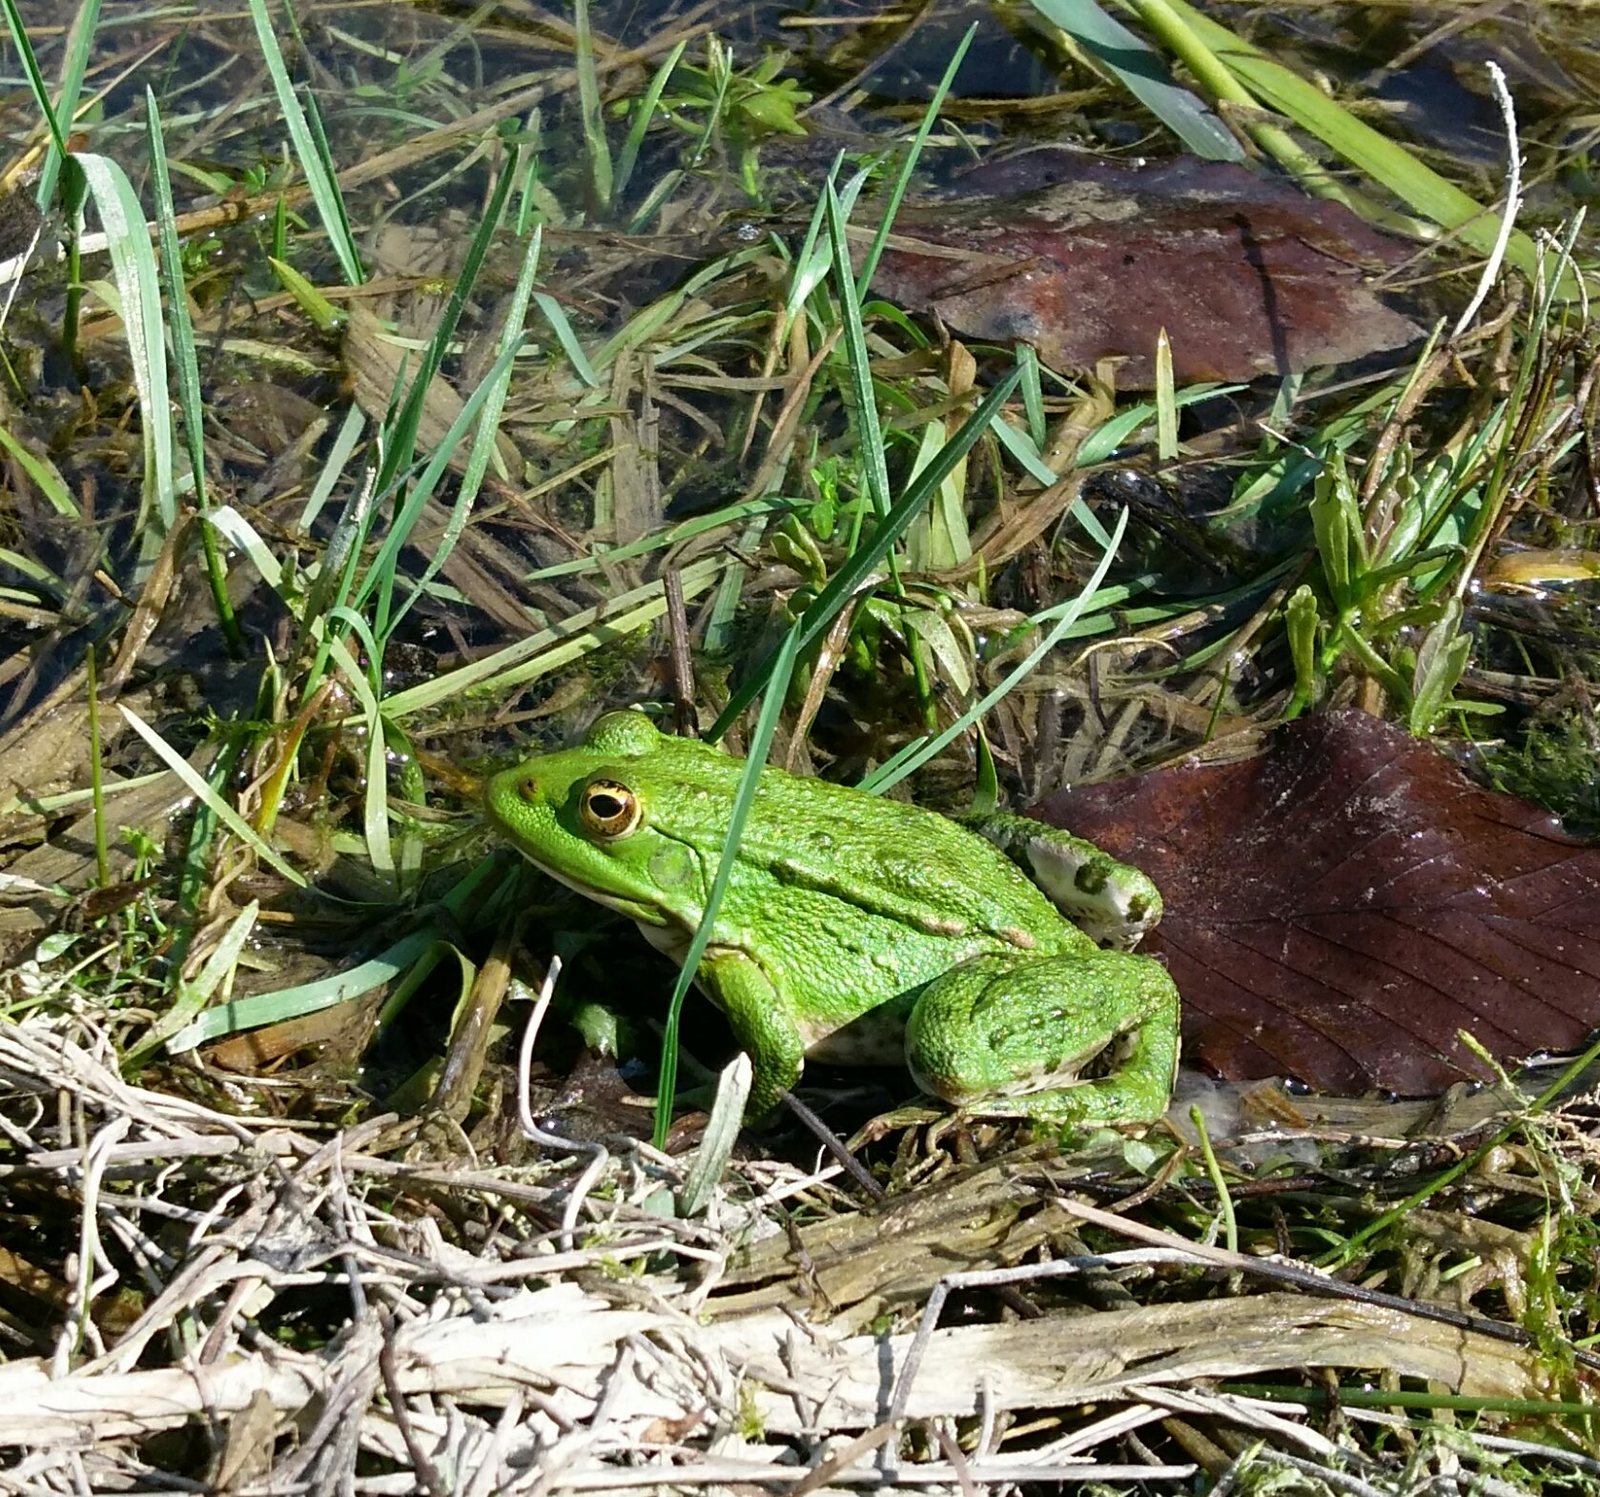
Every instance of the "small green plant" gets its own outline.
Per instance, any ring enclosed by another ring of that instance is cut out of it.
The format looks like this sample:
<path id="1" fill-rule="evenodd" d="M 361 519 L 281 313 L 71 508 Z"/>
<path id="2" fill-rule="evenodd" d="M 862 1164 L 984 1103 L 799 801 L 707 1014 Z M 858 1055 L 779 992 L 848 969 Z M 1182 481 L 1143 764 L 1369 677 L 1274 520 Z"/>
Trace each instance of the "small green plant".
<path id="1" fill-rule="evenodd" d="M 1330 678 L 1343 667 L 1374 680 L 1404 716 L 1411 733 L 1429 734 L 1442 714 L 1450 711 L 1494 713 L 1499 706 L 1458 699 L 1453 694 L 1470 657 L 1472 639 L 1463 629 L 1463 607 L 1459 597 L 1414 601 L 1410 597 L 1451 562 L 1459 569 L 1462 553 L 1458 544 L 1426 544 L 1419 486 L 1405 461 L 1398 464 L 1396 501 L 1409 518 L 1373 544 L 1344 455 L 1332 450 L 1317 481 L 1309 510 L 1322 579 L 1321 593 L 1304 583 L 1288 598 L 1285 614 L 1296 681 L 1290 715 L 1298 714 L 1325 694 Z"/>
<path id="2" fill-rule="evenodd" d="M 806 136 L 798 111 L 811 99 L 794 79 L 781 76 L 789 58 L 783 53 L 770 53 L 752 68 L 740 70 L 730 49 L 714 37 L 708 40 L 704 66 L 679 64 L 670 88 L 660 99 L 659 113 L 696 142 L 691 159 L 696 165 L 720 145 L 734 158 L 741 185 L 752 203 L 763 204 L 768 200 L 759 173 L 760 143 L 774 135 Z"/>

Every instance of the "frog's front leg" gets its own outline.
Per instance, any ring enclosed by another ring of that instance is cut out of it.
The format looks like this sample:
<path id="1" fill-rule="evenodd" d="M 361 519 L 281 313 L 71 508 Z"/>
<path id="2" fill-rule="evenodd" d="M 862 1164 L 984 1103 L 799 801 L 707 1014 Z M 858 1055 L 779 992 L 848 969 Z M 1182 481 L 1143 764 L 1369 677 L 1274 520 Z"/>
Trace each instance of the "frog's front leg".
<path id="1" fill-rule="evenodd" d="M 1162 917 L 1162 899 L 1152 880 L 1142 871 L 1116 859 L 1093 843 L 1034 818 L 1004 813 L 965 818 L 962 823 L 996 845 L 1029 876 L 1066 917 L 1094 939 L 1126 949 L 1136 944 Z"/>
<path id="2" fill-rule="evenodd" d="M 725 949 L 707 953 L 696 975 L 726 1015 L 734 1035 L 752 1062 L 752 1083 L 745 1109 L 745 1122 L 755 1122 L 776 1107 L 781 1092 L 795 1086 L 804 1066 L 805 1040 L 798 1021 L 760 966 L 742 951 Z"/>
<path id="3" fill-rule="evenodd" d="M 1179 996 L 1167 971 L 1152 958 L 1097 948 L 1080 954 L 1046 957 L 991 955 L 972 959 L 931 983 L 916 1000 L 907 1028 L 907 1062 L 922 1089 L 984 1114 L 1032 1117 L 1060 1125 L 1149 1121 L 1163 1115 L 1169 1103 L 1178 1057 Z M 1091 1079 L 1079 1079 L 1091 1064 L 1105 1071 Z"/>

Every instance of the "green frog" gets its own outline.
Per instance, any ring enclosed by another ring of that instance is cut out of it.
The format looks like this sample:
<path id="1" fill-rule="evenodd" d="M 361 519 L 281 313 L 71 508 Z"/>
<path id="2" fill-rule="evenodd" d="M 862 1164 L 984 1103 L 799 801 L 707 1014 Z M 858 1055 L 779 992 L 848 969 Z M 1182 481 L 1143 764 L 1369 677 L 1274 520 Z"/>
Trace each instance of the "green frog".
<path id="1" fill-rule="evenodd" d="M 763 770 L 697 980 L 724 1012 L 754 1068 L 746 1121 L 764 1116 L 800 1077 L 806 1057 L 846 1064 L 906 1064 L 921 1089 L 981 1115 L 1021 1115 L 1059 1126 L 1151 1121 L 1168 1106 L 1178 1052 L 1179 995 L 1163 964 L 1100 941 L 1129 945 L 1160 918 L 1161 898 L 1149 878 L 1082 840 L 1023 816 L 992 816 L 968 826 L 916 806 L 768 767 Z M 484 795 L 490 820 L 534 865 L 582 894 L 631 918 L 650 941 L 682 964 L 724 848 L 742 762 L 702 742 L 664 735 L 638 710 L 601 716 L 581 746 L 538 756 L 490 778 Z"/>

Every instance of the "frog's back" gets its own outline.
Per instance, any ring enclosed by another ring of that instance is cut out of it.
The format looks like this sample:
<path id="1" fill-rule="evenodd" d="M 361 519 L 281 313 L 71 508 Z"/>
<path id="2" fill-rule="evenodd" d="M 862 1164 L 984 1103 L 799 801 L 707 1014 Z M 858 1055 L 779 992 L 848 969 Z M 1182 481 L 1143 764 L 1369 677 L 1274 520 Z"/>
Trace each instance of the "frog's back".
<path id="1" fill-rule="evenodd" d="M 805 891 L 902 924 L 927 936 L 946 937 L 979 949 L 1077 949 L 1086 940 L 1002 851 L 950 819 L 910 804 L 769 767 L 763 771 L 741 839 L 739 864 L 748 876 L 763 877 L 792 895 Z M 743 766 L 705 744 L 670 739 L 671 775 L 678 783 L 674 814 L 683 822 L 673 830 L 709 851 L 720 851 L 731 811 L 732 788 Z"/>

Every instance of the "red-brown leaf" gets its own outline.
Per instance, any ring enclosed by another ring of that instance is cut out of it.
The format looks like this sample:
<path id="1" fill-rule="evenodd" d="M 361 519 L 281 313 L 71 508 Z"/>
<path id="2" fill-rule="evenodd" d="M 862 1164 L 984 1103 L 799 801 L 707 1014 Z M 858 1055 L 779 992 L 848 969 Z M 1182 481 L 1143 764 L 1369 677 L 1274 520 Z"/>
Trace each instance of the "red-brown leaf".
<path id="1" fill-rule="evenodd" d="M 1122 356 L 1116 380 L 1124 388 L 1149 388 L 1158 332 L 1168 332 L 1178 380 L 1247 380 L 1263 374 L 1297 372 L 1403 346 L 1419 335 L 1414 323 L 1384 305 L 1365 283 L 1364 271 L 1396 265 L 1411 248 L 1374 231 L 1346 209 L 1234 165 L 1184 158 L 1145 168 L 1121 167 L 1075 151 L 1037 152 L 969 174 L 962 199 L 904 209 L 873 284 L 877 291 L 915 311 L 935 313 L 969 339 L 1031 342 L 1046 362 L 1065 371 L 1088 369 L 1103 357 Z"/>
<path id="2" fill-rule="evenodd" d="M 1052 796 L 1035 813 L 1088 837 L 1147 870 L 1163 889 L 1167 916 L 1144 948 L 1164 956 L 1184 998 L 1185 1059 L 1234 1081 L 1289 1075 L 1320 1091 L 1345 1094 L 1374 1089 L 1421 1096 L 1487 1072 L 1455 1036 L 1466 1028 L 1499 1060 L 1512 1064 L 1538 1051 L 1577 1049 L 1600 1023 L 1600 849 L 1571 840 L 1539 807 L 1474 786 L 1445 756 L 1389 725 L 1353 709 L 1299 722 L 1274 735 L 1266 754 L 1234 764 L 1174 768 Z"/>

